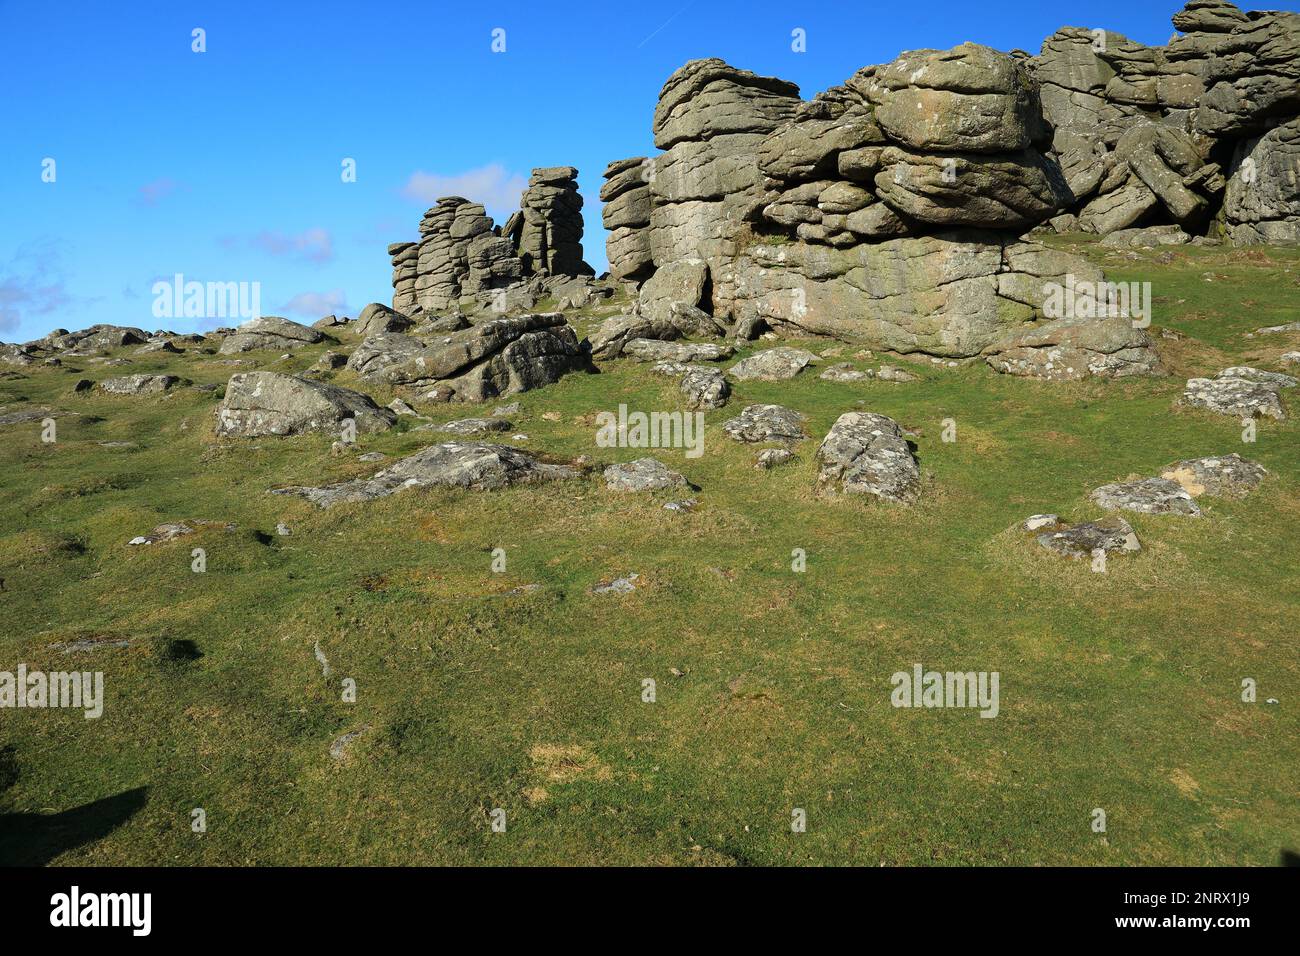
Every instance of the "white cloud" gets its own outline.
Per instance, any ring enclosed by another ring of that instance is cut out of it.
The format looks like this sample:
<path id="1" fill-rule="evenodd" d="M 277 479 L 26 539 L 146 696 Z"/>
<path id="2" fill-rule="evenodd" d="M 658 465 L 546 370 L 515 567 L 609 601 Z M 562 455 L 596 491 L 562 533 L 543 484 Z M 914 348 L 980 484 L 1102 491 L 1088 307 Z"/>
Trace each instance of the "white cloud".
<path id="1" fill-rule="evenodd" d="M 305 292 L 295 295 L 286 303 L 279 310 L 292 315 L 310 316 L 318 319 L 329 314 L 350 314 L 351 310 L 346 301 L 346 295 L 343 289 L 336 289 L 325 292 Z"/>
<path id="2" fill-rule="evenodd" d="M 502 219 L 520 208 L 521 193 L 527 188 L 527 178 L 521 174 L 508 172 L 501 164 L 495 163 L 450 176 L 416 170 L 399 191 L 404 198 L 428 206 L 440 197 L 456 195 L 483 204 L 494 218 Z"/>

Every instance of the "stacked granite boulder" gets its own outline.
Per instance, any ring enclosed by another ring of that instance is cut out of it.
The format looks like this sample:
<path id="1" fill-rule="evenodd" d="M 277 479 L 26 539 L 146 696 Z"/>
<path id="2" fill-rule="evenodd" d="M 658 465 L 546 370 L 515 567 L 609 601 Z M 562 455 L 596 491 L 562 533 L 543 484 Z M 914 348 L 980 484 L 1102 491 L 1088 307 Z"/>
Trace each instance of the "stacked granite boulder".
<path id="1" fill-rule="evenodd" d="M 1300 13 L 1244 12 L 1225 0 L 1193 0 L 1172 19 L 1178 34 L 1165 46 L 1149 47 L 1112 32 L 1071 27 L 1056 32 L 1027 64 L 1040 84 L 1043 115 L 1054 129 L 1050 155 L 1060 163 L 1073 196 L 1066 215 L 1052 223 L 1058 231 L 1078 230 L 1106 234 L 1133 226 L 1176 224 L 1194 234 L 1221 235 L 1234 244 L 1296 241 L 1300 186 L 1294 171 L 1295 118 L 1300 112 Z"/>
<path id="2" fill-rule="evenodd" d="M 606 244 L 610 275 L 615 279 L 638 280 L 646 277 L 654 269 L 648 233 L 652 203 L 648 178 L 653 167 L 645 156 L 613 161 L 606 168 L 600 198 L 603 203 L 602 221 L 609 234 Z"/>
<path id="3" fill-rule="evenodd" d="M 1156 49 L 1105 32 L 1067 27 L 1048 39 L 1038 57 L 965 43 L 950 50 L 913 50 L 884 65 L 865 68 L 806 103 L 791 83 L 742 71 L 716 59 L 691 61 L 673 74 L 662 89 L 652 125 L 660 154 L 647 161 L 623 160 L 610 164 L 603 193 L 612 274 L 640 281 L 643 299 L 657 273 L 684 260 L 703 261 L 708 275 L 698 307 L 745 336 L 767 327 L 782 333 L 829 335 L 882 348 L 954 358 L 982 355 L 997 346 L 1055 349 L 1055 343 L 1027 344 L 1019 338 L 1041 319 L 1048 289 L 1077 281 L 1102 282 L 1100 273 L 1080 259 L 1024 238 L 1035 228 L 1104 233 L 1136 226 L 1163 225 L 1238 241 L 1294 241 L 1300 214 L 1295 158 L 1300 151 L 1300 125 L 1288 121 L 1300 102 L 1300 14 L 1242 13 L 1225 0 L 1193 0 L 1174 22 L 1186 35 Z M 1131 374 L 1158 366 L 1146 336 L 1076 332 L 1054 315 L 1053 338 L 1117 346 L 1120 358 L 1087 361 L 1088 374 Z"/>
<path id="4" fill-rule="evenodd" d="M 519 232 L 518 251 L 526 275 L 594 275 L 593 269 L 584 262 L 582 249 L 583 221 L 581 213 L 583 201 L 576 184 L 577 169 L 569 166 L 534 169 L 522 198 L 522 225 Z"/>
<path id="5" fill-rule="evenodd" d="M 582 200 L 576 185 L 577 170 L 572 167 L 534 169 L 519 212 L 513 213 L 504 226 L 496 226 L 483 205 L 458 196 L 441 197 L 424 215 L 419 225 L 420 241 L 392 243 L 387 249 L 393 264 L 393 309 L 405 315 L 432 314 L 458 309 L 472 311 L 500 304 L 530 276 L 590 276 L 594 273 L 582 258 Z M 532 296 L 515 296 L 525 306 L 531 305 Z"/>

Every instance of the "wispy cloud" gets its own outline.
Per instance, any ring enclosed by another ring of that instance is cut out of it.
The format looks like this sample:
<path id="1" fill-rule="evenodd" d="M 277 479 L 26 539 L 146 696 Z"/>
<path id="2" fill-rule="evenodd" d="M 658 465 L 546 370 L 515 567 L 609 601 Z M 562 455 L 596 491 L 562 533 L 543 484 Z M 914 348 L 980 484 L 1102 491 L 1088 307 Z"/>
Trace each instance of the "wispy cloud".
<path id="1" fill-rule="evenodd" d="M 303 292 L 296 295 L 280 307 L 280 311 L 291 315 L 308 316 L 320 318 L 328 314 L 351 314 L 351 309 L 347 304 L 345 291 L 340 288 L 324 292 Z"/>
<path id="2" fill-rule="evenodd" d="M 139 187 L 136 198 L 138 204 L 150 207 L 158 205 L 161 201 L 174 193 L 181 188 L 182 184 L 168 177 L 162 177 Z"/>
<path id="3" fill-rule="evenodd" d="M 457 195 L 482 204 L 495 216 L 508 215 L 519 208 L 521 195 L 527 186 L 527 179 L 523 175 L 508 172 L 501 164 L 496 163 L 452 175 L 415 171 L 399 191 L 404 198 L 428 206 L 439 197 Z"/>
<path id="4" fill-rule="evenodd" d="M 25 245 L 7 262 L 0 265 L 0 332 L 11 332 L 19 327 L 24 318 L 47 315 L 69 309 L 78 299 L 68 291 L 60 264 L 61 247 L 52 240 L 44 240 Z"/>
<path id="5" fill-rule="evenodd" d="M 334 259 L 333 237 L 330 231 L 320 226 L 294 234 L 265 230 L 250 238 L 238 237 L 224 237 L 218 240 L 221 246 L 229 250 L 251 247 L 274 257 L 296 259 L 317 264 L 327 263 Z"/>

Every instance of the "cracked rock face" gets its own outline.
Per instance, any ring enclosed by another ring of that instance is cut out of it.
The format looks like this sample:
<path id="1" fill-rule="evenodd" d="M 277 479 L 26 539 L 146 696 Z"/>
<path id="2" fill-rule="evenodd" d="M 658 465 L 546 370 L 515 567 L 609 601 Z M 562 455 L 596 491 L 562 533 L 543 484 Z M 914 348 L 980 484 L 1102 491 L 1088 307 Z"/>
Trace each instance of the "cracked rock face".
<path id="1" fill-rule="evenodd" d="M 545 463 L 530 453 L 510 446 L 496 444 L 451 442 L 431 446 L 380 471 L 370 478 L 347 481 L 320 487 L 298 487 L 278 489 L 273 493 L 300 496 L 322 508 L 328 508 L 340 503 L 370 501 L 410 488 L 441 486 L 477 490 L 495 490 L 518 484 L 532 484 L 577 477 L 579 470 L 567 465 Z"/>
<path id="2" fill-rule="evenodd" d="M 324 341 L 325 336 L 318 330 L 280 317 L 265 316 L 243 324 L 233 333 L 225 337 L 219 349 L 221 354 L 231 354 L 264 349 L 275 349 L 281 351 L 289 351 Z"/>
<path id="3" fill-rule="evenodd" d="M 819 468 L 817 487 L 819 495 L 837 492 L 868 495 L 887 502 L 911 505 L 919 499 L 921 487 L 919 465 L 899 425 L 887 416 L 866 412 L 848 412 L 839 417 L 817 450 Z"/>
<path id="4" fill-rule="evenodd" d="M 338 433 L 346 420 L 353 420 L 358 433 L 382 431 L 391 427 L 398 417 L 391 410 L 379 407 L 368 395 L 299 377 L 270 372 L 252 372 L 233 375 L 227 385 L 224 399 L 217 410 L 216 435 L 250 437 L 273 435 L 293 435 L 311 432 Z"/>
<path id="5" fill-rule="evenodd" d="M 787 347 L 778 347 L 759 352 L 744 359 L 732 366 L 728 371 L 732 378 L 742 381 L 747 380 L 778 381 L 792 379 L 810 364 L 818 361 L 817 356 L 808 351 Z"/>
<path id="6" fill-rule="evenodd" d="M 1176 482 L 1193 498 L 1206 495 L 1212 497 L 1239 498 L 1254 490 L 1269 473 L 1264 467 L 1233 453 L 1228 455 L 1216 457 L 1206 457 L 1175 462 L 1162 470 L 1161 477 Z"/>
<path id="7" fill-rule="evenodd" d="M 445 335 L 421 340 L 423 347 L 409 352 L 405 343 L 395 363 L 366 365 L 366 376 L 392 385 L 437 386 L 446 388 L 452 401 L 478 401 L 513 394 L 550 384 L 569 372 L 589 370 L 590 359 L 561 313 L 545 313 L 512 318 L 496 319 Z"/>
<path id="8" fill-rule="evenodd" d="M 1287 415 L 1280 397 L 1280 390 L 1283 386 L 1275 382 L 1253 380 L 1248 374 L 1259 370 L 1247 370 L 1247 377 L 1222 373 L 1216 378 L 1193 378 L 1188 381 L 1180 401 L 1184 406 L 1200 408 L 1242 419 L 1266 417 L 1281 421 Z"/>
<path id="9" fill-rule="evenodd" d="M 1100 506 L 1108 510 L 1124 510 L 1147 514 L 1174 514 L 1190 516 L 1198 516 L 1202 513 L 1192 496 L 1179 482 L 1161 477 L 1128 482 L 1108 484 L 1098 488 L 1091 493 L 1090 498 Z"/>
<path id="10" fill-rule="evenodd" d="M 774 441 L 792 443 L 805 439 L 804 426 L 807 417 L 794 410 L 779 405 L 761 404 L 747 406 L 738 416 L 723 423 L 723 431 L 729 438 L 744 443 L 757 443 Z"/>
<path id="11" fill-rule="evenodd" d="M 603 475 L 607 488 L 615 491 L 638 492 L 690 486 L 685 478 L 656 459 L 646 457 L 626 463 L 611 465 L 605 469 Z"/>
<path id="12" fill-rule="evenodd" d="M 986 362 L 998 372 L 1056 381 L 1071 381 L 1091 377 L 1114 378 L 1154 374 L 1159 370 L 1159 358 L 1146 331 L 1134 327 L 1130 318 L 1107 318 L 1087 321 L 1060 319 L 1019 334 L 993 347 L 986 355 Z"/>
<path id="13" fill-rule="evenodd" d="M 107 393 L 117 395 L 130 395 L 157 394 L 169 390 L 180 381 L 177 377 L 169 375 L 139 374 L 107 379 L 100 382 L 98 388 Z"/>
<path id="14" fill-rule="evenodd" d="M 1057 554 L 1075 559 L 1092 557 L 1095 552 L 1116 553 L 1129 553 L 1141 550 L 1141 545 L 1137 536 L 1129 523 L 1117 515 L 1090 522 L 1085 522 L 1072 525 L 1058 525 L 1036 535 L 1036 542 L 1044 548 Z"/>

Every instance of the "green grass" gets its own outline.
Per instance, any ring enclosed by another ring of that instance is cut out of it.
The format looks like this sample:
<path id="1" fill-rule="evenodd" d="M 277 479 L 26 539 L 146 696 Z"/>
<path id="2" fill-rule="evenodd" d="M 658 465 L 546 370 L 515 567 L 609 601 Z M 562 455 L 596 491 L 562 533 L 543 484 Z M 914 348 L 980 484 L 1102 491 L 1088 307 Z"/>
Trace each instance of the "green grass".
<path id="1" fill-rule="evenodd" d="M 220 384 L 235 370 L 211 356 L 134 356 L 126 368 L 30 369 L 0 377 L 0 414 L 32 402 L 85 415 L 58 419 L 58 443 L 42 445 L 37 422 L 0 428 L 0 669 L 104 670 L 108 703 L 97 722 L 70 711 L 0 710 L 0 811 L 0 856 L 68 864 L 1276 864 L 1281 850 L 1300 848 L 1300 726 L 1297 721 L 1300 473 L 1296 423 L 1261 423 L 1257 444 L 1243 446 L 1235 420 L 1173 407 L 1185 376 L 1248 361 L 1271 369 L 1300 336 L 1244 337 L 1253 328 L 1295 320 L 1300 257 L 1295 251 L 1182 249 L 1129 256 L 1077 243 L 1116 279 L 1153 282 L 1157 325 L 1186 337 L 1159 340 L 1172 376 L 1124 383 L 1045 384 L 999 376 L 980 363 L 953 369 L 917 364 L 918 383 L 833 384 L 808 373 L 789 383 L 739 383 L 728 408 L 708 413 L 705 456 L 651 452 L 700 486 L 698 510 L 681 515 L 661 509 L 675 495 L 618 496 L 596 479 L 490 493 L 415 491 L 324 511 L 267 489 L 367 474 L 376 467 L 330 454 L 328 437 L 218 441 L 212 434 L 217 395 L 186 389 L 166 397 L 72 396 L 73 381 L 138 371 L 167 371 Z M 1275 476 L 1243 501 L 1204 500 L 1204 519 L 1130 516 L 1146 548 L 1099 573 L 1045 553 L 1012 526 L 1035 511 L 1098 517 L 1086 494 L 1104 482 L 1151 474 L 1175 459 L 1236 451 L 1263 463 Z M 912 510 L 813 496 L 815 444 L 842 411 L 881 411 L 914 430 L 928 490 Z M 675 384 L 631 362 L 519 396 L 521 446 L 556 455 L 627 461 L 648 452 L 595 448 L 595 411 L 679 408 Z M 890 675 L 918 663 L 938 670 L 999 670 L 1002 714 L 989 721 L 968 710 L 896 710 L 889 705 Z M 794 462 L 766 474 L 750 467 L 756 450 L 724 439 L 720 424 L 749 403 L 770 400 L 805 412 L 811 433 Z M 143 806 L 100 835 L 52 817 L 143 786 Z M 165 521 L 221 521 L 173 542 L 129 549 L 125 542 Z M 434 437 L 405 428 L 363 439 L 361 449 L 410 454 Z M 307 369 L 324 347 L 252 357 L 260 368 Z M 84 636 L 131 639 L 131 646 L 65 654 L 50 645 Z M 591 585 L 634 571 L 642 587 L 627 597 L 591 595 Z M 344 762 L 328 756 L 333 739 L 364 726 Z M 482 412 L 413 402 L 439 421 Z M 1240 701 L 1242 678 L 1258 680 L 1259 704 Z M 793 807 L 808 810 L 807 833 L 790 833 Z M 209 832 L 191 833 L 190 810 L 205 808 Z M 207 573 L 190 571 L 192 548 L 207 550 Z M 357 703 L 341 702 L 341 678 L 357 681 Z M 334 670 L 326 680 L 312 654 L 318 641 Z M 491 573 L 493 548 L 506 548 L 507 573 Z M 1106 834 L 1089 829 L 1093 807 L 1107 811 Z M 507 832 L 492 833 L 489 813 L 505 807 Z M 957 443 L 939 441 L 946 417 L 957 419 Z M 791 572 L 793 548 L 807 550 L 807 572 Z M 657 703 L 640 700 L 645 677 L 657 680 Z"/>

